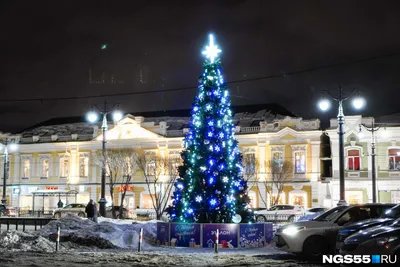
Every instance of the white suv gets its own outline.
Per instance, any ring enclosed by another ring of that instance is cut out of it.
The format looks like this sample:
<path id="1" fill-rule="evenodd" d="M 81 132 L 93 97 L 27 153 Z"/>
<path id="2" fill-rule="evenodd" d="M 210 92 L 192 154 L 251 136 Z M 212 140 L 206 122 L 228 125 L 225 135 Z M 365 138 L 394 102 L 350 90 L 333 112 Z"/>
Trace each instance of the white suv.
<path id="1" fill-rule="evenodd" d="M 269 209 L 263 210 L 259 210 L 255 212 L 255 218 L 257 222 L 278 221 L 287 221 L 292 222 L 294 221 L 296 216 L 301 216 L 304 212 L 304 210 L 302 206 L 298 205 L 277 205 L 273 206 Z"/>
<path id="2" fill-rule="evenodd" d="M 366 219 L 379 217 L 383 213 L 390 208 L 394 206 L 394 204 L 366 203 L 368 204 L 360 204 L 349 206 L 339 206 L 326 211 L 310 221 L 302 221 L 286 225 L 279 228 L 275 234 L 274 241 L 278 248 L 287 252 L 294 253 L 317 254 L 323 254 L 334 253 L 336 249 L 336 237 L 339 230 L 343 225 L 345 225 Z"/>

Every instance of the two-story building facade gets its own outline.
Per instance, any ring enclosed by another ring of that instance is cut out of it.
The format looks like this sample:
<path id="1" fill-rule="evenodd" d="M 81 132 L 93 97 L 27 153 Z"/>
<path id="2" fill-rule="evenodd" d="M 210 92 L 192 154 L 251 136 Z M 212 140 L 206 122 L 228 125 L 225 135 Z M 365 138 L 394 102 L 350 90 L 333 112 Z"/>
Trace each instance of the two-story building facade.
<path id="1" fill-rule="evenodd" d="M 371 151 L 372 133 L 366 130 L 363 125 L 371 128 L 373 119 L 369 117 L 365 118 L 361 116 L 346 116 L 345 127 L 345 147 L 344 151 L 345 155 L 345 195 L 348 203 L 355 203 L 372 202 L 372 155 Z M 376 149 L 375 154 L 377 185 L 377 201 L 382 202 L 400 203 L 400 127 L 392 124 L 386 124 L 382 123 L 380 128 L 375 127 L 375 145 Z M 326 166 L 331 166 L 332 171 L 326 170 L 322 171 L 323 181 L 326 185 L 325 195 L 326 203 L 331 203 L 336 204 L 339 199 L 339 152 L 337 128 L 337 119 L 332 119 L 330 127 L 326 132 L 330 138 L 331 156 L 321 161 L 331 161 Z"/>
<path id="2" fill-rule="evenodd" d="M 101 169 L 94 161 L 95 155 L 101 148 L 102 135 L 98 125 L 92 125 L 77 118 L 69 118 L 49 121 L 18 134 L 7 135 L 8 140 L 18 144 L 18 150 L 10 152 L 9 178 L 7 182 L 7 199 L 9 204 L 30 210 L 34 205 L 36 209 L 52 210 L 57 206 L 58 196 L 33 199 L 32 193 L 39 190 L 74 190 L 79 193 L 75 197 L 61 199 L 65 203 L 86 203 L 91 199 L 98 200 L 100 196 Z M 295 204 L 302 205 L 306 208 L 314 206 L 322 206 L 324 202 L 325 185 L 320 182 L 320 168 L 321 132 L 319 119 L 307 120 L 296 117 L 280 115 L 266 109 L 255 112 L 237 112 L 234 119 L 236 126 L 236 135 L 244 158 L 260 162 L 257 166 L 257 175 L 248 181 L 251 204 L 254 208 L 269 206 L 276 191 L 268 181 L 269 177 L 265 164 L 268 160 L 279 158 L 292 163 L 293 169 L 288 181 L 283 185 L 283 191 L 280 196 L 280 203 Z M 109 129 L 106 135 L 108 148 L 137 148 L 154 152 L 165 157 L 179 157 L 189 120 L 187 116 L 174 116 L 148 117 L 127 115 L 117 123 L 109 123 Z M 155 193 L 146 184 L 142 175 L 134 176 L 124 204 L 131 209 L 140 208 L 152 208 L 150 195 Z M 120 189 L 117 185 L 114 194 L 114 204 L 118 205 Z M 108 205 L 112 205 L 107 186 L 106 197 Z M 4 189 L 0 186 L 0 193 Z M 3 178 L 3 169 L 0 174 Z"/>

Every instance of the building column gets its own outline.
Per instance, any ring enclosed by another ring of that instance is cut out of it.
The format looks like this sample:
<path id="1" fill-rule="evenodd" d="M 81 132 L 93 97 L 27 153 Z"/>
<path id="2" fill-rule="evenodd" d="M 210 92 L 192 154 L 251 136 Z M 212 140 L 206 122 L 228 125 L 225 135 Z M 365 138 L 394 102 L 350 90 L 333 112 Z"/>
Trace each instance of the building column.
<path id="1" fill-rule="evenodd" d="M 322 142 L 318 141 L 311 141 L 311 156 L 312 162 L 311 173 L 312 171 L 311 177 L 311 181 L 313 182 L 318 181 L 318 179 L 320 175 L 320 148 L 321 150 L 320 143 Z"/>

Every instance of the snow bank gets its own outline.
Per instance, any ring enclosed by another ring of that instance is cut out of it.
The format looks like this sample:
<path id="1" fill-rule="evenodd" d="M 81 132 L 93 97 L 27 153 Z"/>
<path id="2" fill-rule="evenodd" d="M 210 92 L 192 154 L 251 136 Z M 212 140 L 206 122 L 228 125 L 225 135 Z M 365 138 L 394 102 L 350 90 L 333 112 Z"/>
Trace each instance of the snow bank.
<path id="1" fill-rule="evenodd" d="M 40 236 L 48 238 L 54 242 L 56 237 L 57 226 L 60 226 L 61 232 L 60 242 L 70 242 L 75 244 L 100 248 L 129 248 L 136 249 L 138 245 L 140 228 L 143 228 L 143 248 L 150 247 L 156 244 L 156 237 L 157 233 L 156 222 L 158 221 L 154 221 L 143 223 L 136 223 L 135 221 L 127 220 L 115 220 L 107 218 L 101 218 L 98 223 L 72 215 L 68 215 L 56 221 L 52 221 L 41 229 L 38 232 Z"/>
<path id="2" fill-rule="evenodd" d="M 26 251 L 47 252 L 51 252 L 55 251 L 55 247 L 54 243 L 47 239 L 41 236 L 36 234 L 28 233 L 17 231 L 9 231 L 3 232 L 0 236 L 0 251 L 8 251 L 19 250 Z"/>

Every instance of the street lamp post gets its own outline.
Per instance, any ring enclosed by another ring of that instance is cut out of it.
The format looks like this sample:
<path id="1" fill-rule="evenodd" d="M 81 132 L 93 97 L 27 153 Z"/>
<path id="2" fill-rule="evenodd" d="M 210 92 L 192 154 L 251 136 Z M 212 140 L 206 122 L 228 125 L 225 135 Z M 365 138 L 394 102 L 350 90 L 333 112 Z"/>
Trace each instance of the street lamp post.
<path id="1" fill-rule="evenodd" d="M 348 95 L 344 96 L 342 87 L 340 86 L 338 89 L 338 96 L 334 96 L 328 91 L 324 91 L 324 93 L 330 96 L 334 100 L 338 102 L 338 113 L 337 117 L 338 121 L 339 150 L 339 176 L 340 196 L 340 200 L 338 204 L 346 204 L 345 195 L 345 189 L 344 166 L 344 136 L 345 132 L 344 131 L 345 117 L 343 111 L 343 102 L 349 98 L 357 89 L 353 89 Z M 353 105 L 356 109 L 360 109 L 364 106 L 365 102 L 363 98 L 357 96 L 353 101 Z M 330 107 L 330 103 L 328 99 L 324 98 L 319 102 L 319 106 L 322 111 L 327 111 Z"/>
<path id="2" fill-rule="evenodd" d="M 7 139 L 7 137 L 3 145 L 4 149 L 3 155 L 4 159 L 4 167 L 3 186 L 3 192 L 1 202 L 2 204 L 6 204 L 7 200 L 6 195 L 7 187 L 7 183 L 9 168 L 9 163 L 8 146 L 15 146 L 15 144 L 13 143 L 9 143 Z M 11 149 L 14 147 L 10 147 Z"/>
<path id="3" fill-rule="evenodd" d="M 97 112 L 102 115 L 102 155 L 101 178 L 101 196 L 99 202 L 99 211 L 102 217 L 106 217 L 106 204 L 107 202 L 105 198 L 106 176 L 106 144 L 107 140 L 106 137 L 106 133 L 108 129 L 107 120 L 107 115 L 113 111 L 113 117 L 114 121 L 119 121 L 122 117 L 122 113 L 118 109 L 118 105 L 115 105 L 110 109 L 107 108 L 107 104 L 108 103 L 104 102 L 104 107 L 101 109 L 94 105 L 92 110 L 87 115 L 87 119 L 92 123 L 97 122 L 98 118 Z M 95 108 L 98 112 L 94 111 Z"/>
<path id="4" fill-rule="evenodd" d="M 372 164 L 371 162 L 372 174 L 372 199 L 373 203 L 376 203 L 377 199 L 376 190 L 376 164 L 375 155 L 376 157 L 375 148 L 375 141 L 376 143 L 375 136 L 375 131 L 379 130 L 381 128 L 379 127 L 375 127 L 375 120 L 373 117 L 371 127 L 368 127 L 364 124 L 360 124 L 359 133 L 359 138 L 361 133 L 362 135 L 362 126 L 363 126 L 365 130 L 370 131 L 372 136 L 371 143 L 371 156 Z"/>

